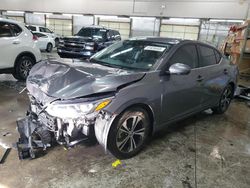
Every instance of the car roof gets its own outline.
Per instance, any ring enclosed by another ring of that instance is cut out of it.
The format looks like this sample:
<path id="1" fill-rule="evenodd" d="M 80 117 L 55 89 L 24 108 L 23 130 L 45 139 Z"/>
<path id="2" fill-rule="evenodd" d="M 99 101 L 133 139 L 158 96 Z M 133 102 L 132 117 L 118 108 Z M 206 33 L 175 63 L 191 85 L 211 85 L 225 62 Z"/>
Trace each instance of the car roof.
<path id="1" fill-rule="evenodd" d="M 147 36 L 149 37 L 145 36 L 147 37 L 134 37 L 127 40 L 139 40 L 143 41 L 156 42 L 160 43 L 173 44 L 177 44 L 183 41 L 187 41 L 185 40 L 175 38 L 159 37 Z"/>

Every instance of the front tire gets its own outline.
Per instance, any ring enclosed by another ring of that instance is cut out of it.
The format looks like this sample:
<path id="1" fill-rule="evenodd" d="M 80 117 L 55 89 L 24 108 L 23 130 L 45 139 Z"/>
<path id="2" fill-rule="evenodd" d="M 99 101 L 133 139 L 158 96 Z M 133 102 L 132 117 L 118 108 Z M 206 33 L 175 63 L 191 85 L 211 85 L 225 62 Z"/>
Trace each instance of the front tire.
<path id="1" fill-rule="evenodd" d="M 133 107 L 123 113 L 117 117 L 111 127 L 108 137 L 108 141 L 107 145 L 109 150 L 113 155 L 119 159 L 125 159 L 130 158 L 136 155 L 142 150 L 146 143 L 149 137 L 150 131 L 150 119 L 148 114 L 147 111 L 142 108 L 137 107 Z"/>
<path id="2" fill-rule="evenodd" d="M 230 85 L 228 85 L 223 91 L 223 92 L 220 99 L 219 105 L 216 107 L 212 108 L 212 111 L 216 114 L 223 114 L 228 108 L 230 104 L 232 99 L 233 99 L 233 87 Z"/>
<path id="3" fill-rule="evenodd" d="M 54 46 L 50 43 L 48 43 L 47 46 L 46 51 L 50 53 L 52 51 L 53 47 Z"/>
<path id="4" fill-rule="evenodd" d="M 27 77 L 32 67 L 35 63 L 35 60 L 29 56 L 22 56 L 19 58 L 18 59 L 14 68 L 14 71 L 13 76 L 18 80 L 26 80 Z"/>

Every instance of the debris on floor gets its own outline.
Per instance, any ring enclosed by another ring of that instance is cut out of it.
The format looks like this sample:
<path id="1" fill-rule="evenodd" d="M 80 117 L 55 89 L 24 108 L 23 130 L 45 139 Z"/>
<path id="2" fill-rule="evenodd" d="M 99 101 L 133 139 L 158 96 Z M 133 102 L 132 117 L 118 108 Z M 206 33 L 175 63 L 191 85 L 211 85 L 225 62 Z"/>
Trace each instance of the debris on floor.
<path id="1" fill-rule="evenodd" d="M 116 160 L 116 161 L 112 163 L 112 167 L 115 168 L 119 166 L 119 165 L 123 165 L 122 164 L 120 160 Z"/>
<path id="2" fill-rule="evenodd" d="M 11 148 L 4 148 L 4 150 L 3 155 L 0 151 L 0 164 L 3 164 L 7 158 L 11 150 Z"/>
<path id="3" fill-rule="evenodd" d="M 246 87 L 246 86 L 239 85 L 236 90 L 235 95 L 236 99 L 237 98 L 243 99 L 248 101 L 247 105 L 248 103 L 249 105 L 250 97 L 250 87 Z"/>

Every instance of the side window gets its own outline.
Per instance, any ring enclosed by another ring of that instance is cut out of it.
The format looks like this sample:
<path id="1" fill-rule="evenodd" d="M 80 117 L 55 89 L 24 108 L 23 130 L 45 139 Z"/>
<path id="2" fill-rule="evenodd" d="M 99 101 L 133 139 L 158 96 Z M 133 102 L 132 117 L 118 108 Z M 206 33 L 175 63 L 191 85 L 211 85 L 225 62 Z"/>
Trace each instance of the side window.
<path id="1" fill-rule="evenodd" d="M 108 31 L 110 32 L 111 40 L 115 40 L 115 35 L 113 30 Z"/>
<path id="2" fill-rule="evenodd" d="M 216 50 L 214 50 L 216 58 L 216 63 L 218 64 L 220 62 L 221 58 L 221 54 Z"/>
<path id="3" fill-rule="evenodd" d="M 4 22 L 0 22 L 0 38 L 7 37 L 12 37 L 11 26 L 9 24 Z"/>
<path id="4" fill-rule="evenodd" d="M 27 26 L 27 28 L 31 31 L 36 31 L 36 27 L 32 26 Z"/>
<path id="5" fill-rule="evenodd" d="M 10 24 L 10 25 L 12 29 L 12 33 L 13 31 L 14 36 L 17 36 L 21 34 L 22 32 L 22 30 L 18 25 L 14 24 Z"/>
<path id="6" fill-rule="evenodd" d="M 174 54 L 170 60 L 170 65 L 177 63 L 180 63 L 188 65 L 193 69 L 193 68 L 197 68 L 198 64 L 198 59 L 197 50 L 195 46 L 196 45 L 192 45 L 188 44 L 188 45 L 181 46 Z"/>
<path id="7" fill-rule="evenodd" d="M 45 28 L 45 32 L 48 33 L 52 33 L 52 31 L 51 31 L 47 28 Z"/>
<path id="8" fill-rule="evenodd" d="M 215 56 L 214 49 L 213 49 L 209 47 L 200 45 L 199 47 L 200 49 L 200 65 L 198 66 L 203 67 L 213 65 L 217 63 L 216 57 Z"/>
<path id="9" fill-rule="evenodd" d="M 121 40 L 120 33 L 118 31 L 114 31 L 115 35 L 115 39 L 117 40 Z"/>
<path id="10" fill-rule="evenodd" d="M 39 38 L 43 37 L 44 38 L 48 37 L 47 36 L 41 33 L 35 33 L 33 34 Z"/>
<path id="11" fill-rule="evenodd" d="M 42 32 L 46 32 L 45 28 L 41 27 L 39 27 L 39 31 Z"/>

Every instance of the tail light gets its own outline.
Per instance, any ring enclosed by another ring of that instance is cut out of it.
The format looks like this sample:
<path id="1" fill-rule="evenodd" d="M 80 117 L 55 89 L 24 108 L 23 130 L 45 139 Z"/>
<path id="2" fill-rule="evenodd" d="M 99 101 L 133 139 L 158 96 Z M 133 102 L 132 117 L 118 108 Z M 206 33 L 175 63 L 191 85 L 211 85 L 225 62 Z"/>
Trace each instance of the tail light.
<path id="1" fill-rule="evenodd" d="M 35 35 L 33 35 L 33 41 L 37 41 L 38 39 L 39 38 Z"/>

